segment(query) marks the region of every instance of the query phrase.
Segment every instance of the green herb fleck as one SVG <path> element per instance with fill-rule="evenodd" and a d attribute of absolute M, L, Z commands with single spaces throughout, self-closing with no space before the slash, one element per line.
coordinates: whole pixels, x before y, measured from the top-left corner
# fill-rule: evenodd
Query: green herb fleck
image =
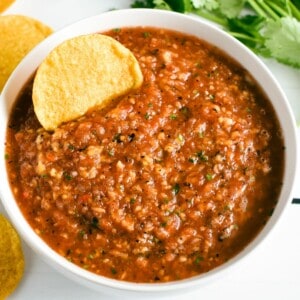
<path fill-rule="evenodd" d="M 69 143 L 68 148 L 69 150 L 74 151 L 75 149 L 74 145 L 70 144 Z"/>
<path fill-rule="evenodd" d="M 191 114 L 191 113 L 190 109 L 186 106 L 185 106 L 180 109 L 180 113 L 182 114 L 185 119 L 186 120 L 190 118 Z"/>
<path fill-rule="evenodd" d="M 167 221 L 166 223 L 165 221 L 161 223 L 161 227 L 166 227 L 167 225 Z"/>
<path fill-rule="evenodd" d="M 63 171 L 63 175 L 64 177 L 67 181 L 71 181 L 73 179 L 72 175 L 65 171 L 64 173 Z"/>
<path fill-rule="evenodd" d="M 150 37 L 150 33 L 148 32 L 143 32 L 143 37 L 146 38 Z"/>
<path fill-rule="evenodd" d="M 190 162 L 194 164 L 197 163 L 197 158 L 195 157 L 191 157 L 187 160 Z"/>
<path fill-rule="evenodd" d="M 206 162 L 208 161 L 208 156 L 204 154 L 206 153 L 203 151 L 198 151 L 197 153 L 197 157 L 199 157 L 201 161 Z"/>
<path fill-rule="evenodd" d="M 209 181 L 213 179 L 213 175 L 211 173 L 207 173 L 205 176 L 205 178 Z"/>
<path fill-rule="evenodd" d="M 91 223 L 92 227 L 99 228 L 99 221 L 97 217 L 93 217 L 91 221 Z"/>
<path fill-rule="evenodd" d="M 176 114 L 171 114 L 170 117 L 171 120 L 176 120 L 177 118 Z"/>
<path fill-rule="evenodd" d="M 179 193 L 180 189 L 180 185 L 177 183 L 173 186 L 172 191 L 174 195 L 177 195 Z"/>
<path fill-rule="evenodd" d="M 128 135 L 128 141 L 131 142 L 134 140 L 135 136 L 135 135 L 136 134 L 132 133 Z"/>
<path fill-rule="evenodd" d="M 5 160 L 8 160 L 9 158 L 9 154 L 6 153 L 4 157 L 5 157 Z"/>
<path fill-rule="evenodd" d="M 205 259 L 201 256 L 197 256 L 194 261 L 195 266 L 196 265 L 199 265 L 200 263 L 201 262 Z"/>
<path fill-rule="evenodd" d="M 148 119 L 149 121 L 150 115 L 147 111 L 144 116 L 144 117 L 147 121 Z"/>
<path fill-rule="evenodd" d="M 199 138 L 204 138 L 204 131 L 201 131 L 199 132 L 198 133 Z"/>
<path fill-rule="evenodd" d="M 121 137 L 121 133 L 116 133 L 118 134 L 115 134 L 113 138 L 113 142 L 121 143 L 122 142 Z"/>
<path fill-rule="evenodd" d="M 94 254 L 90 253 L 89 255 L 88 253 L 88 259 L 93 259 L 94 258 Z"/>
<path fill-rule="evenodd" d="M 85 233 L 85 231 L 84 230 L 80 230 L 78 233 L 78 237 L 81 239 L 84 237 Z"/>
<path fill-rule="evenodd" d="M 115 149 L 108 149 L 108 151 L 107 151 L 109 156 L 113 157 L 115 153 L 114 150 Z"/>
<path fill-rule="evenodd" d="M 117 270 L 116 269 L 112 267 L 111 269 L 111 273 L 114 275 L 117 274 Z"/>
<path fill-rule="evenodd" d="M 231 211 L 231 209 L 229 205 L 225 205 L 223 210 L 226 211 Z"/>
<path fill-rule="evenodd" d="M 164 198 L 163 201 L 164 205 L 165 204 L 169 203 L 169 199 L 168 198 Z"/>

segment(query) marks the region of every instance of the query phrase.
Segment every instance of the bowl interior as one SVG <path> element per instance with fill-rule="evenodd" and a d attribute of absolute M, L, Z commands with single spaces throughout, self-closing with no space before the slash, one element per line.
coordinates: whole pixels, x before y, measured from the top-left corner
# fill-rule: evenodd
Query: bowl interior
<path fill-rule="evenodd" d="M 207 22 L 184 15 L 165 11 L 138 9 L 112 11 L 80 21 L 55 33 L 35 48 L 22 62 L 17 68 L 8 81 L 1 95 L 0 108 L 0 149 L 1 155 L 0 164 L 1 196 L 4 206 L 16 228 L 31 247 L 49 262 L 53 262 L 55 267 L 74 279 L 98 289 L 99 285 L 107 287 L 135 291 L 165 291 L 197 285 L 204 283 L 224 273 L 239 260 L 251 252 L 265 237 L 278 221 L 291 197 L 296 170 L 297 149 L 295 124 L 289 104 L 277 82 L 261 61 L 251 52 L 240 43 L 222 31 Z M 67 261 L 48 247 L 34 232 L 24 218 L 12 195 L 5 170 L 5 140 L 8 118 L 13 104 L 22 88 L 48 53 L 52 49 L 66 39 L 79 35 L 104 31 L 115 28 L 130 26 L 144 26 L 161 27 L 175 30 L 194 35 L 222 49 L 229 55 L 245 67 L 262 86 L 263 90 L 271 101 L 276 112 L 283 132 L 284 142 L 286 146 L 285 161 L 285 169 L 281 194 L 275 212 L 265 227 L 253 242 L 247 246 L 244 250 L 227 263 L 203 275 L 177 282 L 172 282 L 164 284 L 137 284 L 117 281 L 93 274 L 78 267 Z"/>

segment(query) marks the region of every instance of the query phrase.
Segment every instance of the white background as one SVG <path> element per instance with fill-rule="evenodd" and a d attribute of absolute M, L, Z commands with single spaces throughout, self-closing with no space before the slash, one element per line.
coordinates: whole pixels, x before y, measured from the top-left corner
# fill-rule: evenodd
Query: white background
<path fill-rule="evenodd" d="M 294 205 L 290 204 L 283 217 L 267 239 L 236 269 L 227 277 L 196 290 L 192 290 L 184 294 L 166 297 L 163 299 L 206 299 L 241 299 L 245 300 L 261 299 L 300 300 L 300 205 Z M 44 262 L 24 244 L 26 267 L 24 276 L 22 281 L 14 293 L 9 299 L 17 300 L 54 299 L 58 300 L 63 299 L 127 299 L 125 295 L 109 296 L 88 289 L 66 278 Z M 97 14 L 110 9 L 128 8 L 132 1 L 118 0 L 17 0 L 5 13 L 24 14 L 40 20 L 56 30 L 85 17 Z M 276 77 L 288 97 L 299 126 L 300 122 L 300 71 L 279 64 L 271 60 L 263 60 Z M 300 198 L 300 184 L 297 184 L 294 193 L 294 197 Z M 5 211 L 0 202 L 0 213 Z M 298 128 L 298 137 L 300 137 L 300 127 Z M 297 177 L 300 183 L 300 173 Z"/>

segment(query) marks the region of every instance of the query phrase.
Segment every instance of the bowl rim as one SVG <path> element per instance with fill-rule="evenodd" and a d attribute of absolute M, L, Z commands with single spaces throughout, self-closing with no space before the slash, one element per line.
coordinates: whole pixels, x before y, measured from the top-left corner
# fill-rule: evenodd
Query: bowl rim
<path fill-rule="evenodd" d="M 114 289 L 133 291 L 159 292 L 200 286 L 228 273 L 239 262 L 254 251 L 274 228 L 283 214 L 290 200 L 295 182 L 296 169 L 298 156 L 297 152 L 296 123 L 290 106 L 278 82 L 260 59 L 241 43 L 214 25 L 200 18 L 163 10 L 143 9 L 122 9 L 106 12 L 83 19 L 67 26 L 54 33 L 42 42 L 27 55 L 18 66 L 8 80 L 0 96 L 0 118 L 5 120 L 1 126 L 0 137 L 1 142 L 0 149 L 2 156 L 0 160 L 0 169 L 6 170 L 4 155 L 6 149 L 4 145 L 8 114 L 17 95 L 16 91 L 20 91 L 26 82 L 33 74 L 45 55 L 58 44 L 64 40 L 78 35 L 104 31 L 112 28 L 134 26 L 137 22 L 143 26 L 162 27 L 184 32 L 191 35 L 206 35 L 203 39 L 212 44 L 210 36 L 214 39 L 219 39 L 218 44 L 223 45 L 222 49 L 243 65 L 256 78 L 270 86 L 267 91 L 263 88 L 274 107 L 273 99 L 279 102 L 274 108 L 281 127 L 284 131 L 284 139 L 286 144 L 284 182 L 279 201 L 273 215 L 255 239 L 251 242 L 239 253 L 224 264 L 204 274 L 182 280 L 165 283 L 138 283 L 116 280 L 95 274 L 71 263 L 50 248 L 32 229 L 23 216 L 13 196 L 8 183 L 6 172 L 0 172 L 1 187 L 0 194 L 3 205 L 15 227 L 27 244 L 47 262 L 51 261 L 51 265 L 72 279 L 81 283 L 84 279 L 87 284 L 91 283 L 95 286 L 99 285 Z M 229 49 L 235 49 L 236 53 L 229 53 Z M 192 25 L 195 31 L 191 32 Z M 284 121 L 281 115 L 285 115 Z"/>

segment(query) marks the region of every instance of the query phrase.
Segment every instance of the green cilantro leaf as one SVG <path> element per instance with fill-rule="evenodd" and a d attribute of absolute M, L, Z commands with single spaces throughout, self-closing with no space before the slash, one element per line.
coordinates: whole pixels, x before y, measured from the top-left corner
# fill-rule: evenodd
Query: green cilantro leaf
<path fill-rule="evenodd" d="M 294 67 L 300 68 L 300 24 L 295 18 L 289 17 L 285 17 L 275 21 L 269 20 L 265 29 L 262 33 L 266 40 L 265 43 L 266 48 L 270 51 L 271 56 L 281 62 Z"/>
<path fill-rule="evenodd" d="M 257 52 L 264 46 L 264 38 L 261 36 L 260 31 L 264 25 L 265 19 L 264 17 L 253 15 L 247 15 L 240 17 L 236 18 L 228 19 L 228 28 L 230 33 L 246 45 L 253 50 Z"/>
<path fill-rule="evenodd" d="M 166 2 L 168 1 L 160 0 L 153 0 L 153 4 L 155 5 L 155 8 L 159 9 L 168 10 L 172 10 L 172 9 L 168 3 Z"/>
<path fill-rule="evenodd" d="M 223 1 L 219 0 L 220 4 L 220 10 L 221 10 L 223 15 L 224 15 L 228 18 L 235 18 L 235 17 L 239 16 L 245 4 L 246 0 L 229 0 Z"/>
<path fill-rule="evenodd" d="M 155 6 L 153 2 L 153 0 L 138 0 L 134 1 L 131 5 L 132 8 L 154 8 Z"/>
<path fill-rule="evenodd" d="M 294 5 L 294 6 L 300 10 L 300 0 L 293 0 L 291 1 Z"/>
<path fill-rule="evenodd" d="M 191 0 L 165 0 L 173 10 L 179 12 L 183 13 L 190 12 L 192 9 L 192 5 Z"/>
<path fill-rule="evenodd" d="M 219 2 L 221 2 L 222 1 L 214 0 L 191 0 L 192 4 L 193 4 L 194 8 L 198 9 L 203 8 L 207 9 L 209 11 L 215 10 L 219 8 Z"/>
<path fill-rule="evenodd" d="M 183 13 L 190 13 L 195 14 L 218 24 L 230 34 L 234 37 L 238 39 L 256 53 L 266 57 L 272 57 L 280 62 L 300 69 L 300 0 L 135 0 L 130 7 L 142 7 L 164 9 L 171 10 Z"/>

